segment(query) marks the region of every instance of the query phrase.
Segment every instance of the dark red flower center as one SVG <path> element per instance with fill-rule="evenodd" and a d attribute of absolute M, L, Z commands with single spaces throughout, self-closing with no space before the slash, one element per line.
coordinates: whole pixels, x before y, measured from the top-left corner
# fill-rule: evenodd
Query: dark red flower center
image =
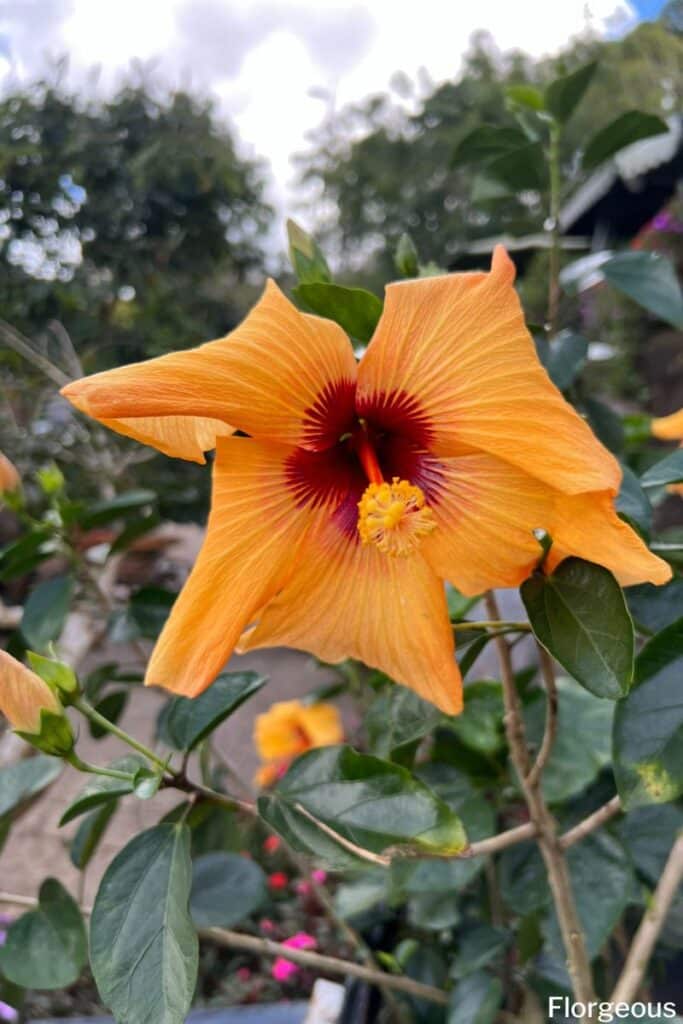
<path fill-rule="evenodd" d="M 306 416 L 304 435 L 307 449 L 299 448 L 290 457 L 287 467 L 287 480 L 300 504 L 329 507 L 333 518 L 348 535 L 357 536 L 358 504 L 369 482 L 391 481 L 395 477 L 409 481 L 422 490 L 428 502 L 434 501 L 440 488 L 441 474 L 439 461 L 428 452 L 433 433 L 428 419 L 416 399 L 404 392 L 380 393 L 359 399 L 352 382 L 340 382 L 326 387 Z"/>

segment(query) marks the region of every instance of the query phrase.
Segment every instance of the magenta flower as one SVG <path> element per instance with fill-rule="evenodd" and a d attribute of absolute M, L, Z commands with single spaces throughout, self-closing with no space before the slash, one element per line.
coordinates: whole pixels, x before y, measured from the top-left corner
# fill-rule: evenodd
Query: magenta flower
<path fill-rule="evenodd" d="M 300 968 L 283 957 L 278 957 L 275 961 L 271 969 L 271 974 L 274 979 L 279 982 L 285 982 L 289 980 L 299 972 Z M 311 949 L 316 948 L 317 944 L 315 937 L 303 932 L 299 932 L 284 941 L 282 945 L 295 949 Z"/>

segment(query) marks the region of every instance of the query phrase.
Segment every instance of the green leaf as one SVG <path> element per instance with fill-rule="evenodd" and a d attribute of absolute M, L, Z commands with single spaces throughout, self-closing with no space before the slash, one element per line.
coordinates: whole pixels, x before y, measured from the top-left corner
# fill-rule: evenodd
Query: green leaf
<path fill-rule="evenodd" d="M 60 759 L 42 754 L 25 758 L 0 769 L 0 818 L 10 813 L 27 800 L 36 795 L 56 780 L 63 770 L 63 763 Z"/>
<path fill-rule="evenodd" d="M 98 702 L 95 706 L 95 710 L 106 718 L 111 723 L 116 724 L 123 713 L 126 706 L 129 694 L 127 690 L 116 690 L 109 693 Z M 102 738 L 108 734 L 108 730 L 104 727 L 93 721 L 89 721 L 89 728 L 91 736 L 96 739 Z"/>
<path fill-rule="evenodd" d="M 459 937 L 458 947 L 451 971 L 451 975 L 455 978 L 463 978 L 481 969 L 499 958 L 509 943 L 510 935 L 506 930 L 486 924 L 477 924 L 463 932 Z"/>
<path fill-rule="evenodd" d="M 64 626 L 70 607 L 74 584 L 72 579 L 65 575 L 44 581 L 33 589 L 24 607 L 20 628 L 23 637 L 29 647 L 38 651 L 45 650 L 51 642 L 58 640 Z"/>
<path fill-rule="evenodd" d="M 679 619 L 651 640 L 636 660 L 636 683 L 626 698 L 618 704 L 614 722 L 613 741 L 614 770 L 619 794 L 625 807 L 630 808 L 646 804 L 665 803 L 674 800 L 683 793 L 683 690 L 680 685 L 683 666 L 683 619 Z"/>
<path fill-rule="evenodd" d="M 634 630 L 622 590 L 610 572 L 603 567 L 577 558 L 567 558 L 549 577 L 536 573 L 521 585 L 520 592 L 535 636 L 551 655 L 585 688 L 599 697 L 617 699 L 627 693 L 633 676 L 634 652 Z"/>
<path fill-rule="evenodd" d="M 584 152 L 582 162 L 585 169 L 591 169 L 603 162 L 625 147 L 642 139 L 668 132 L 668 126 L 660 117 L 637 110 L 631 110 L 622 114 L 595 134 L 588 143 Z"/>
<path fill-rule="evenodd" d="M 499 879 L 502 898 L 509 909 L 521 916 L 526 916 L 546 906 L 551 898 L 544 863 L 537 844 L 530 841 L 518 844 L 503 851 L 499 863 Z"/>
<path fill-rule="evenodd" d="M 627 588 L 626 593 L 628 604 L 634 619 L 644 631 L 654 633 L 664 628 L 678 618 L 683 604 L 683 577 L 674 576 L 672 580 L 664 586 L 658 586 L 647 584 Z"/>
<path fill-rule="evenodd" d="M 54 553 L 58 545 L 57 541 L 48 527 L 35 527 L 18 540 L 3 546 L 0 550 L 0 581 L 11 581 L 29 573 L 39 564 Z"/>
<path fill-rule="evenodd" d="M 291 805 L 301 805 L 313 816 L 355 844 L 377 853 L 395 847 L 433 853 L 457 853 L 465 847 L 467 840 L 461 821 L 449 807 L 421 782 L 398 765 L 358 753 L 348 746 L 331 746 L 310 751 L 297 759 L 276 788 L 277 795 Z"/>
<path fill-rule="evenodd" d="M 129 1024 L 183 1024 L 190 1007 L 196 982 L 198 959 L 198 941 L 188 910 L 191 883 L 190 832 L 186 826 L 165 824 L 154 827 L 138 835 L 118 854 L 105 873 L 98 891 L 91 918 L 91 965 L 100 996 L 117 1020 Z"/>
<path fill-rule="evenodd" d="M 578 915 L 583 928 L 589 959 L 595 959 L 620 919 L 630 900 L 633 880 L 632 868 L 629 859 L 620 843 L 606 832 L 601 831 L 591 835 L 567 850 L 567 858 Z M 564 961 L 564 949 L 556 917 L 552 908 L 548 917 L 547 941 L 553 956 Z"/>
<path fill-rule="evenodd" d="M 294 294 L 297 299 L 315 314 L 334 321 L 342 327 L 347 334 L 361 342 L 368 342 L 373 334 L 382 312 L 383 305 L 381 300 L 372 293 L 360 288 L 354 288 L 328 283 L 317 282 L 300 285 L 294 289 Z"/>
<path fill-rule="evenodd" d="M 594 696 L 571 680 L 560 678 L 557 682 L 559 703 L 558 712 L 559 727 L 555 744 L 543 774 L 542 787 L 545 798 L 550 803 L 559 803 L 579 793 L 593 781 L 610 760 L 610 737 L 615 705 Z M 540 693 L 525 707 L 524 716 L 529 741 L 538 749 L 543 736 L 545 719 L 545 695 Z"/>
<path fill-rule="evenodd" d="M 125 492 L 113 498 L 93 503 L 79 519 L 79 525 L 84 531 L 99 526 L 105 525 L 117 519 L 123 518 L 132 512 L 136 512 L 141 508 L 152 503 L 156 500 L 155 492 L 145 489 L 138 489 Z"/>
<path fill-rule="evenodd" d="M 452 994 L 448 1009 L 447 1024 L 493 1024 L 496 1018 L 503 999 L 503 990 L 500 980 L 482 971 L 470 975 L 458 983 Z"/>
<path fill-rule="evenodd" d="M 421 858 L 398 859 L 392 862 L 391 871 L 392 881 L 399 891 L 411 896 L 426 893 L 452 893 L 463 889 L 483 870 L 485 862 L 482 857 L 441 859 Z M 470 843 L 493 835 L 495 828 L 495 816 L 492 806 L 474 790 L 468 779 L 449 765 L 432 762 L 421 766 L 417 774 L 461 819 Z"/>
<path fill-rule="evenodd" d="M 464 709 L 461 715 L 451 720 L 448 725 L 465 745 L 481 753 L 488 755 L 497 753 L 505 744 L 503 718 L 504 710 L 501 684 L 495 681 L 485 680 L 465 685 L 464 690 Z"/>
<path fill-rule="evenodd" d="M 196 928 L 213 927 L 230 927 L 243 920 L 259 908 L 267 898 L 266 880 L 262 869 L 253 861 L 239 854 L 220 852 L 212 852 L 193 861 L 193 875 L 190 902 L 190 912 Z"/>
<path fill-rule="evenodd" d="M 526 142 L 518 148 L 501 154 L 485 164 L 484 171 L 486 177 L 503 184 L 511 190 L 538 190 L 546 187 L 546 166 L 541 142 Z"/>
<path fill-rule="evenodd" d="M 417 696 L 413 691 L 401 686 L 392 686 L 377 697 L 366 712 L 364 720 L 373 753 L 380 757 L 389 758 L 393 752 L 406 745 L 423 738 L 444 719 L 443 714 L 433 705 Z"/>
<path fill-rule="evenodd" d="M 642 682 L 651 678 L 677 660 L 683 658 L 683 618 L 680 618 L 671 623 L 655 636 L 651 638 L 638 654 L 635 673 L 637 682 Z"/>
<path fill-rule="evenodd" d="M 482 164 L 487 161 L 518 149 L 526 144 L 528 140 L 522 131 L 516 128 L 503 127 L 483 124 L 474 129 L 461 139 L 456 147 L 452 161 L 454 165 Z"/>
<path fill-rule="evenodd" d="M 257 803 L 258 812 L 265 823 L 282 837 L 291 849 L 299 853 L 314 857 L 326 865 L 337 870 L 367 868 L 367 862 L 357 855 L 341 846 L 302 812 L 291 806 L 275 792 L 259 796 Z"/>
<path fill-rule="evenodd" d="M 151 586 L 145 586 L 136 591 L 130 598 L 127 611 L 128 618 L 134 627 L 136 635 L 150 639 L 156 639 L 164 625 L 177 596 L 178 595 L 161 587 Z"/>
<path fill-rule="evenodd" d="M 572 73 L 557 78 L 549 84 L 545 91 L 545 106 L 561 124 L 568 120 L 583 97 L 597 69 L 597 62 L 593 61 L 582 66 Z"/>
<path fill-rule="evenodd" d="M 147 768 L 146 763 L 138 755 L 131 754 L 116 760 L 108 766 L 120 771 L 130 772 L 131 776 L 130 782 L 106 776 L 92 775 L 84 788 L 68 806 L 63 813 L 59 823 L 62 826 L 94 808 L 134 792 L 136 776 Z"/>
<path fill-rule="evenodd" d="M 613 287 L 659 318 L 678 328 L 683 327 L 683 296 L 673 265 L 669 259 L 659 253 L 651 252 L 624 252 L 611 257 L 601 268 L 605 278 Z"/>
<path fill-rule="evenodd" d="M 657 884 L 676 838 L 683 829 L 683 808 L 672 804 L 641 806 L 628 813 L 619 825 L 619 834 L 636 868 L 653 886 Z"/>
<path fill-rule="evenodd" d="M 214 683 L 197 698 L 174 697 L 164 708 L 158 725 L 160 737 L 170 746 L 178 750 L 190 751 L 266 683 L 267 678 L 252 671 L 221 673 Z"/>
<path fill-rule="evenodd" d="M 621 418 L 606 403 L 589 396 L 583 398 L 582 405 L 591 427 L 601 442 L 611 451 L 617 454 L 621 452 L 624 446 L 625 433 Z"/>
<path fill-rule="evenodd" d="M 683 449 L 679 448 L 647 470 L 641 478 L 642 488 L 649 489 L 670 484 L 683 482 Z"/>
<path fill-rule="evenodd" d="M 539 89 L 529 84 L 524 83 L 507 86 L 505 90 L 506 96 L 515 103 L 534 111 L 543 111 L 545 108 L 545 103 L 543 95 Z"/>
<path fill-rule="evenodd" d="M 618 512 L 626 516 L 640 528 L 645 534 L 649 534 L 652 526 L 652 506 L 638 479 L 629 467 L 624 465 L 622 468 L 623 474 L 621 487 L 615 505 Z"/>
<path fill-rule="evenodd" d="M 37 989 L 57 989 L 66 988 L 77 980 L 87 960 L 87 936 L 82 916 L 77 904 L 57 879 L 49 878 L 41 884 L 38 907 L 17 919 L 9 928 L 4 946 L 0 950 L 0 970 L 12 982 L 23 987 Z"/>
<path fill-rule="evenodd" d="M 332 276 L 322 251 L 314 239 L 292 220 L 288 218 L 287 229 L 289 244 L 289 252 L 291 263 L 298 280 L 302 284 L 321 282 L 328 283 L 332 281 Z"/>
<path fill-rule="evenodd" d="M 550 341 L 540 338 L 536 340 L 536 344 L 539 358 L 553 382 L 560 390 L 565 391 L 572 385 L 581 372 L 587 361 L 588 343 L 584 337 L 570 330 L 563 330 Z"/>
<path fill-rule="evenodd" d="M 455 893 L 433 892 L 419 894 L 410 898 L 407 903 L 408 921 L 415 927 L 430 931 L 441 931 L 452 928 L 459 923 L 460 919 L 459 901 Z"/>
<path fill-rule="evenodd" d="M 117 800 L 113 800 L 103 804 L 92 811 L 81 821 L 72 841 L 69 852 L 70 859 L 76 868 L 82 870 L 87 866 L 96 850 L 117 807 Z"/>

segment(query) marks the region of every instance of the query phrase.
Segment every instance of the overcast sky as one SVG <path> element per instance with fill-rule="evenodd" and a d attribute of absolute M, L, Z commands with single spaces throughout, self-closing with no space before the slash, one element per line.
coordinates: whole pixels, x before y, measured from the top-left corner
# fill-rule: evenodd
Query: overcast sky
<path fill-rule="evenodd" d="M 305 134 L 321 120 L 325 101 L 311 93 L 324 89 L 340 104 L 386 88 L 393 72 L 400 69 L 413 76 L 423 68 L 435 82 L 454 76 L 472 33 L 479 28 L 490 31 L 500 49 L 520 48 L 534 55 L 552 53 L 589 26 L 602 35 L 618 36 L 635 24 L 644 0 L 467 0 L 368 0 L 364 3 L 335 0 L 0 0 L 0 80 L 27 79 L 39 72 L 50 58 L 68 53 L 72 78 L 80 82 L 94 64 L 101 68 L 97 88 L 111 89 L 134 58 L 154 62 L 160 76 L 174 85 L 192 84 L 216 95 L 225 114 L 237 128 L 247 151 L 267 158 L 274 176 L 273 196 L 282 210 L 287 205 L 288 183 L 292 177 L 290 156 L 305 146 Z"/>

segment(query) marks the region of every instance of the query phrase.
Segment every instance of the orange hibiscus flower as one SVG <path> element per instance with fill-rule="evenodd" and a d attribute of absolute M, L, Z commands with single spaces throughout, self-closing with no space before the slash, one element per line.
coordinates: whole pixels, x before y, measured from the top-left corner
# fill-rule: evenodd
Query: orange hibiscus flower
<path fill-rule="evenodd" d="M 293 758 L 313 748 L 340 743 L 343 739 L 343 728 L 338 711 L 333 705 L 323 702 L 307 705 L 297 700 L 274 703 L 267 711 L 257 716 L 255 721 L 254 738 L 259 755 L 263 763 L 256 776 L 257 783 L 262 786 L 269 785 L 279 777 Z"/>
<path fill-rule="evenodd" d="M 665 417 L 653 419 L 651 425 L 651 431 L 654 436 L 661 440 L 677 440 L 681 442 L 681 447 L 683 447 L 683 408 Z M 683 497 L 683 484 L 680 483 L 671 485 L 666 489 L 671 492 L 679 494 Z"/>
<path fill-rule="evenodd" d="M 203 462 L 205 450 L 217 446 L 212 505 L 204 547 L 160 637 L 148 667 L 147 681 L 192 697 L 211 683 L 233 650 L 279 645 L 303 648 L 332 663 L 352 656 L 380 669 L 452 715 L 462 709 L 462 696 L 443 584 L 448 579 L 466 595 L 521 583 L 536 564 L 540 550 L 532 530 L 544 527 L 554 538 L 550 565 L 571 553 L 608 566 L 623 583 L 666 582 L 671 571 L 615 513 L 613 501 L 622 477 L 617 463 L 550 381 L 538 359 L 513 285 L 514 265 L 499 246 L 490 270 L 389 284 L 382 318 L 359 366 L 346 334 L 335 323 L 299 312 L 272 282 L 243 324 L 226 337 L 190 350 L 102 373 L 67 386 L 63 391 L 76 407 L 118 431 L 174 455 Z"/>

